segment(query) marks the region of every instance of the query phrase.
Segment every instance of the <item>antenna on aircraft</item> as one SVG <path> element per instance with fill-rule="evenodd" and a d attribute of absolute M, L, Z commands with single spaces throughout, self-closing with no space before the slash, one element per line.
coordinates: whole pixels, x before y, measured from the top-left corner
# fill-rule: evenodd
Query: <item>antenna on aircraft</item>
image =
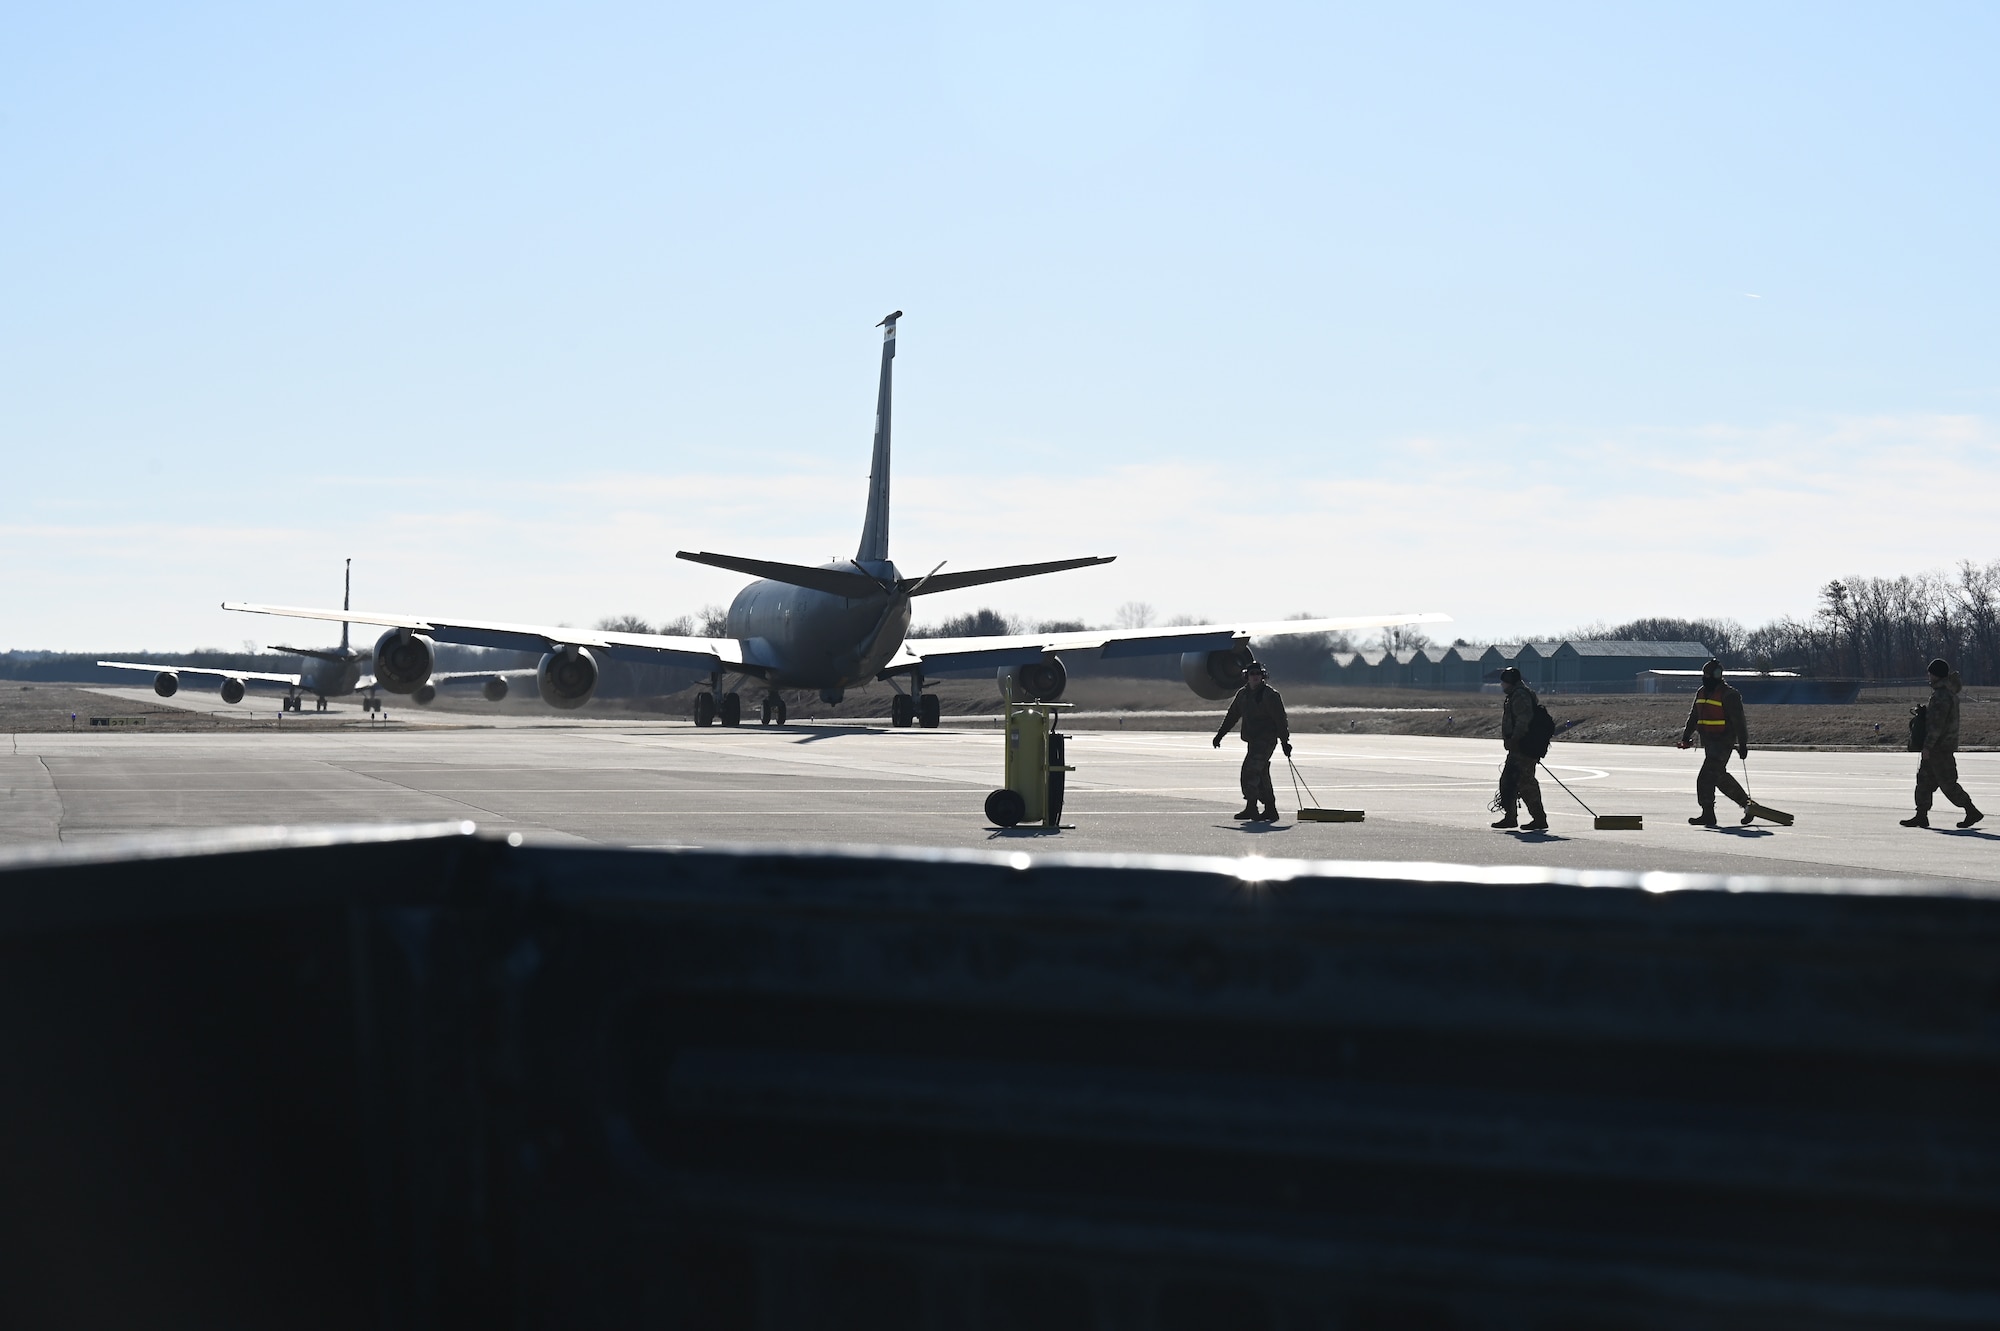
<path fill-rule="evenodd" d="M 351 609 L 351 573 L 352 557 L 348 557 L 345 562 L 343 602 L 343 613 Z M 349 632 L 351 626 L 343 620 L 341 647 L 343 652 L 350 650 Z"/>

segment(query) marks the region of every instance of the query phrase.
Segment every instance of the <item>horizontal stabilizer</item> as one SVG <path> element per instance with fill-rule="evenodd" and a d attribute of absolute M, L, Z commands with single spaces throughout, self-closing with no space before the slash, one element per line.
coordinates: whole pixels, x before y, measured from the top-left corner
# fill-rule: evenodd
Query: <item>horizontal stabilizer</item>
<path fill-rule="evenodd" d="M 811 567 L 704 552 L 677 552 L 677 558 L 845 597 L 860 598 L 883 594 L 883 584 L 860 572 L 848 572 L 835 568 Z"/>
<path fill-rule="evenodd" d="M 1029 577 L 1112 562 L 1116 557 L 1085 557 L 1057 561 L 954 572 L 934 573 L 926 578 L 905 578 L 899 583 L 898 590 L 908 596 L 925 595 Z"/>
<path fill-rule="evenodd" d="M 358 659 L 368 659 L 369 653 L 357 654 L 351 651 L 315 649 L 305 649 L 284 645 L 269 645 L 265 649 L 270 652 L 287 654 L 331 662 L 342 662 Z"/>

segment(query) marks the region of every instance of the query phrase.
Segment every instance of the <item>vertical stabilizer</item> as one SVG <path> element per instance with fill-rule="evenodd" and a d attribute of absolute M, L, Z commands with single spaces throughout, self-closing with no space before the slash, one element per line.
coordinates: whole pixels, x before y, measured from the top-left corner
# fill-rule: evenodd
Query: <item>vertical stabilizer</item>
<path fill-rule="evenodd" d="M 350 556 L 346 560 L 342 611 L 347 612 L 351 607 L 351 568 L 352 560 Z M 342 626 L 342 637 L 340 646 L 343 653 L 350 650 L 349 634 L 351 626 L 344 620 Z"/>
<path fill-rule="evenodd" d="M 888 558 L 892 377 L 897 323 L 903 312 L 899 310 L 888 315 L 878 326 L 884 328 L 884 334 L 872 461 L 864 528 L 857 557 L 858 561 L 882 561 Z"/>

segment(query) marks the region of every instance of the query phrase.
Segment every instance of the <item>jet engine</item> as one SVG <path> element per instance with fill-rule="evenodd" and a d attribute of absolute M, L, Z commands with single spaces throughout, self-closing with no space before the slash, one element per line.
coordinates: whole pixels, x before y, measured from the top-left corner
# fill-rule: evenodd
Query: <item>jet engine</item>
<path fill-rule="evenodd" d="M 484 683 L 481 690 L 483 697 L 490 702 L 498 702 L 503 700 L 508 696 L 509 688 L 507 680 L 501 676 L 494 676 Z"/>
<path fill-rule="evenodd" d="M 420 706 L 429 704 L 434 701 L 437 695 L 437 690 L 435 685 L 426 682 L 410 693 L 411 701 Z"/>
<path fill-rule="evenodd" d="M 1243 667 L 1251 659 L 1245 647 L 1215 651 L 1182 653 L 1181 668 L 1184 681 L 1195 694 L 1210 701 L 1231 699 L 1244 682 Z"/>
<path fill-rule="evenodd" d="M 551 706 L 565 710 L 580 708 L 592 697 L 599 681 L 600 673 L 597 661 L 588 649 L 580 647 L 566 647 L 542 656 L 537 671 L 537 684 L 542 699 Z"/>
<path fill-rule="evenodd" d="M 174 696 L 178 690 L 178 676 L 172 671 L 163 671 L 157 675 L 153 686 L 157 695 L 166 698 Z"/>
<path fill-rule="evenodd" d="M 383 634 L 377 641 L 374 651 L 375 676 L 380 686 L 393 693 L 410 695 L 427 682 L 435 666 L 435 653 L 433 641 L 425 636 L 401 629 L 393 629 Z"/>
<path fill-rule="evenodd" d="M 220 686 L 219 693 L 224 702 L 232 705 L 240 702 L 245 695 L 245 685 L 242 680 L 234 678 L 225 678 Z"/>
<path fill-rule="evenodd" d="M 996 676 L 1002 698 L 1022 701 L 1053 702 L 1061 697 L 1066 687 L 1067 673 L 1059 657 L 1051 655 L 1041 661 L 1002 667 Z"/>

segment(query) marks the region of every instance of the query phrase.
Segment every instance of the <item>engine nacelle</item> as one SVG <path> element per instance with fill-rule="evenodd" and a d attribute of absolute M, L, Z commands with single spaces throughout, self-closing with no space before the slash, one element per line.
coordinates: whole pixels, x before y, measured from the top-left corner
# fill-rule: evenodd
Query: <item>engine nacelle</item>
<path fill-rule="evenodd" d="M 429 704 L 434 701 L 437 695 L 437 690 L 436 686 L 427 682 L 411 692 L 410 697 L 413 703 L 421 706 Z"/>
<path fill-rule="evenodd" d="M 1181 668 L 1184 681 L 1193 692 L 1205 700 L 1230 700 L 1244 684 L 1243 666 L 1251 659 L 1244 648 L 1182 653 Z"/>
<path fill-rule="evenodd" d="M 179 685 L 177 673 L 169 671 L 163 671 L 158 674 L 153 684 L 156 694 L 164 699 L 172 697 L 177 693 Z"/>
<path fill-rule="evenodd" d="M 385 633 L 378 639 L 374 651 L 374 671 L 377 682 L 384 689 L 392 693 L 408 695 L 427 683 L 435 665 L 435 647 L 433 641 L 426 636 L 395 628 Z"/>
<path fill-rule="evenodd" d="M 1054 702 L 1061 697 L 1066 687 L 1067 673 L 1059 657 L 1051 655 L 1041 661 L 1003 667 L 998 671 L 997 681 L 1002 698 L 1017 701 Z"/>
<path fill-rule="evenodd" d="M 481 691 L 483 696 L 489 702 L 500 702 L 507 697 L 509 690 L 508 682 L 504 677 L 496 676 L 483 683 Z"/>
<path fill-rule="evenodd" d="M 600 671 L 595 657 L 587 648 L 568 647 L 543 656 L 537 668 L 537 684 L 542 699 L 551 706 L 565 710 L 580 708 L 592 697 L 599 681 Z"/>
<path fill-rule="evenodd" d="M 244 681 L 234 678 L 225 678 L 221 684 L 219 690 L 220 696 L 225 703 L 233 705 L 239 703 L 245 695 L 245 686 Z"/>

